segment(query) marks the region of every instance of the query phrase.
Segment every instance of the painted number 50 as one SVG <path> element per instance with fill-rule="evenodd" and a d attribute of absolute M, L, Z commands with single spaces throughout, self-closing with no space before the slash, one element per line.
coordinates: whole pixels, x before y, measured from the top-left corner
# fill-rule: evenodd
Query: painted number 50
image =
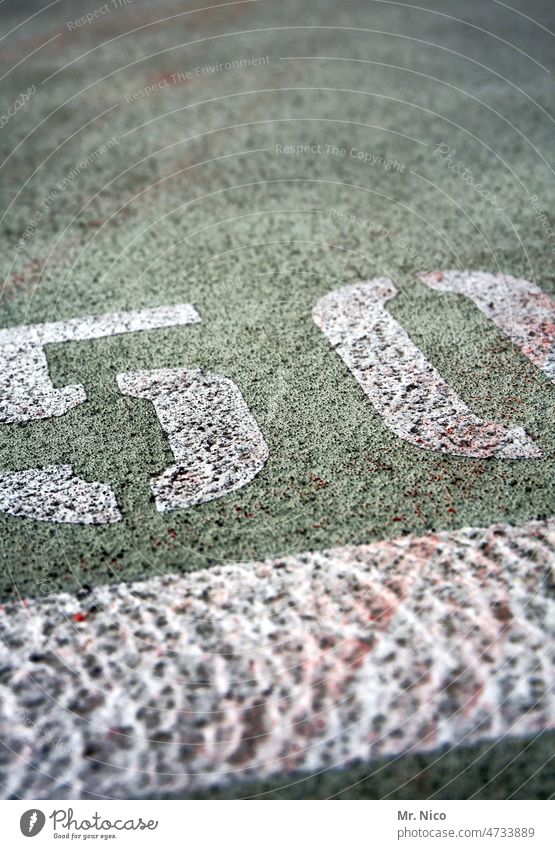
<path fill-rule="evenodd" d="M 541 449 L 521 427 L 512 427 L 479 418 L 432 365 L 389 312 L 386 304 L 398 293 L 390 278 L 378 278 L 336 289 L 319 300 L 312 313 L 315 322 L 335 348 L 390 431 L 416 447 L 465 457 L 540 458 Z M 187 508 L 223 496 L 248 484 L 263 467 L 270 454 L 263 436 L 237 385 L 227 377 L 200 369 L 175 368 L 132 372 L 116 375 L 121 394 L 150 401 L 166 434 L 176 462 L 151 479 L 150 484 L 158 511 Z M 79 384 L 56 389 L 51 381 L 44 348 L 47 344 L 92 339 L 132 332 L 198 323 L 202 320 L 192 304 L 172 306 L 0 330 L 0 423 L 28 422 L 62 415 L 87 400 L 84 387 Z M 430 288 L 466 296 L 554 383 L 555 302 L 533 283 L 512 277 L 484 273 L 451 271 L 419 275 Z M 93 524 L 117 522 L 122 519 L 115 495 L 109 484 L 77 478 L 70 465 L 53 465 L 0 475 L 0 512 L 50 522 Z"/>

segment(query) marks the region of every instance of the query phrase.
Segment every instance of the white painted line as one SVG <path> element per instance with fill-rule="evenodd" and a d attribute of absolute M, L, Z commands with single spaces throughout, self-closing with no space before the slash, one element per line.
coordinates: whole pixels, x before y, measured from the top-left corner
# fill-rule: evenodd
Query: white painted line
<path fill-rule="evenodd" d="M 547 582 L 555 560 L 555 519 L 513 527 L 506 525 L 431 534 L 204 570 L 188 575 L 159 577 L 131 584 L 96 587 L 85 597 L 62 594 L 5 606 L 0 615 L 2 632 L 0 700 L 4 750 L 1 779 L 6 793 L 31 798 L 73 798 L 87 794 L 134 798 L 168 792 L 185 794 L 224 782 L 272 777 L 283 772 L 314 770 L 412 751 L 429 751 L 446 744 L 468 744 L 505 735 L 528 735 L 553 726 L 555 714 L 551 680 L 555 605 Z"/>

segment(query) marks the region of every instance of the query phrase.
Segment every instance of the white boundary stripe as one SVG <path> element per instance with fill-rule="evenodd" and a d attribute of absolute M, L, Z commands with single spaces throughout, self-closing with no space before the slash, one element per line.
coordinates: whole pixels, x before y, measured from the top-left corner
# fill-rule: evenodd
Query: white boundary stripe
<path fill-rule="evenodd" d="M 549 688 L 555 605 L 547 593 L 555 553 L 555 519 L 514 527 L 503 525 L 399 539 L 204 570 L 191 574 L 95 588 L 88 596 L 63 594 L 6 606 L 0 616 L 4 640 L 0 658 L 4 793 L 29 798 L 74 798 L 88 794 L 121 798 L 198 791 L 222 782 L 266 778 L 284 772 L 321 769 L 365 759 L 513 735 L 528 735 L 553 726 L 555 709 Z"/>

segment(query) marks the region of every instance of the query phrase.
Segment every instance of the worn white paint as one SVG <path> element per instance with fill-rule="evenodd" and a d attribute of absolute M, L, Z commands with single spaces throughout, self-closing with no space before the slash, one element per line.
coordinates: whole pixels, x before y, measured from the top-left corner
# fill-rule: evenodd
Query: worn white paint
<path fill-rule="evenodd" d="M 419 274 L 420 278 L 430 287 L 438 291 L 464 295 L 475 303 L 482 313 L 492 320 L 495 324 L 531 362 L 543 371 L 551 381 L 555 383 L 555 300 L 534 283 L 507 275 L 489 273 L 477 271 L 455 271 L 451 270 Z"/>
<path fill-rule="evenodd" d="M 77 524 L 103 524 L 121 521 L 121 516 L 114 493 L 108 485 L 97 482 L 88 482 L 75 475 L 70 465 L 52 465 L 41 468 L 31 469 L 0 476 L 0 512 L 10 515 L 28 518 L 40 521 Z"/>
<path fill-rule="evenodd" d="M 86 400 L 85 388 L 79 384 L 58 388 L 54 387 L 48 372 L 48 367 L 44 345 L 72 341 L 82 341 L 146 330 L 185 325 L 200 322 L 200 318 L 195 308 L 188 303 L 174 306 L 106 314 L 94 317 L 86 317 L 52 323 L 20 326 L 0 330 L 0 422 L 23 422 L 60 416 Z"/>
<path fill-rule="evenodd" d="M 185 508 L 220 497 L 249 483 L 263 467 L 268 457 L 268 449 L 261 432 L 235 383 L 220 375 L 198 369 L 179 368 L 142 371 L 118 375 L 117 382 L 123 394 L 152 401 L 177 463 L 150 481 L 158 511 L 164 511 Z"/>
<path fill-rule="evenodd" d="M 188 795 L 224 783 L 266 779 L 286 772 L 322 770 L 351 763 L 512 736 L 533 735 L 554 726 L 555 706 L 552 684 L 555 608 L 545 577 L 555 560 L 555 521 L 428 534 L 221 566 L 184 575 L 165 575 L 138 582 L 96 587 L 88 594 L 57 594 L 0 608 L 0 715 L 4 752 L 0 765 L 1 793 L 10 798 L 78 798 L 87 794 L 121 798 L 144 798 L 164 792 Z M 186 569 L 187 534 L 183 533 L 183 556 Z"/>
<path fill-rule="evenodd" d="M 314 320 L 344 361 L 389 429 L 401 438 L 418 447 L 465 457 L 536 458 L 543 456 L 541 450 L 521 427 L 507 427 L 497 422 L 484 420 L 475 415 L 459 396 L 445 381 L 386 308 L 386 303 L 398 293 L 390 278 L 377 278 L 337 289 L 320 299 L 312 311 Z"/>
<path fill-rule="evenodd" d="M 174 306 L 115 313 L 45 324 L 21 326 L 0 330 L 0 423 L 19 423 L 60 416 L 86 400 L 85 388 L 79 384 L 56 389 L 50 379 L 44 345 L 70 341 L 82 341 L 146 330 L 198 323 L 200 318 L 195 308 L 188 303 Z M 70 465 L 53 465 L 42 468 L 25 470 L 0 477 L 0 512 L 41 521 L 65 523 L 100 524 L 120 521 L 121 517 L 113 490 L 105 483 L 84 481 L 75 476 Z"/>

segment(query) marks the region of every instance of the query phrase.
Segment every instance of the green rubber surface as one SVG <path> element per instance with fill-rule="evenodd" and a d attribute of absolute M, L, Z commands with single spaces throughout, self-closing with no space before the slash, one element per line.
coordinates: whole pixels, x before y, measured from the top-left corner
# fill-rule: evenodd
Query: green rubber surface
<path fill-rule="evenodd" d="M 2 596 L 37 595 L 47 579 L 51 591 L 233 561 L 429 530 L 547 517 L 555 511 L 553 464 L 554 388 L 468 301 L 432 292 L 414 278 L 420 270 L 459 267 L 522 275 L 554 293 L 553 250 L 525 194 L 537 194 L 546 209 L 554 194 L 542 158 L 552 147 L 552 124 L 514 85 L 547 107 L 550 75 L 520 53 L 463 26 L 396 6 L 354 7 L 347 25 L 400 32 L 398 37 L 331 28 L 336 11 L 252 5 L 228 7 L 224 31 L 262 30 L 217 38 L 220 29 L 202 16 L 175 25 L 184 42 L 203 37 L 209 42 L 167 50 L 181 40 L 163 23 L 149 45 L 165 52 L 151 57 L 138 37 L 127 36 L 62 70 L 1 133 L 5 153 L 12 151 L 25 129 L 32 137 L 12 155 L 2 189 L 3 210 L 37 167 L 4 220 L 3 266 L 12 267 L 2 301 L 3 327 L 182 302 L 195 303 L 203 324 L 47 348 L 54 384 L 83 383 L 89 401 L 59 419 L 1 428 L 0 469 L 8 471 L 71 461 L 77 475 L 111 484 L 124 510 L 124 522 L 112 527 L 67 527 L 2 516 L 0 532 L 9 543 L 9 570 L 2 573 Z M 401 291 L 390 310 L 435 366 L 479 415 L 526 427 L 548 455 L 541 461 L 474 461 L 419 451 L 391 434 L 311 318 L 312 307 L 321 295 L 348 282 L 389 275 Z M 151 403 L 121 397 L 114 380 L 117 372 L 163 366 L 205 367 L 235 380 L 270 445 L 271 459 L 251 485 L 224 498 L 169 515 L 157 515 L 147 481 L 172 461 Z M 205 65 L 208 54 L 212 65 L 244 57 L 270 57 L 264 66 L 205 74 L 127 104 L 125 95 L 157 80 Z M 56 69 L 77 50 L 66 31 L 62 56 L 47 48 L 16 77 L 21 89 Z M 506 205 L 502 213 L 433 155 L 440 142 L 457 150 L 456 158 Z M 545 60 L 549 36 L 513 15 L 515 32 L 537 61 Z M 473 4 L 466 12 L 501 38 L 510 20 L 492 4 Z M 22 248 L 16 248 L 33 213 L 59 182 L 65 188 Z M 112 138 L 118 141 L 71 180 L 70 170 Z M 352 159 L 352 149 L 386 156 L 396 167 Z M 32 129 L 38 116 L 59 108 L 51 133 Z M 320 145 L 323 153 L 275 153 L 287 145 Z M 287 55 L 339 56 L 351 59 L 285 59 Z M 81 131 L 78 127 L 114 103 L 116 107 Z M 131 67 L 117 70 L 123 43 Z M 293 15 L 308 28 L 288 29 Z M 354 215 L 366 223 L 345 224 L 344 215 Z M 441 47 L 423 47 L 425 33 Z M 56 150 L 56 131 L 69 139 Z"/>
<path fill-rule="evenodd" d="M 554 755 L 553 735 L 542 734 L 535 738 L 522 740 L 508 740 L 467 748 L 439 750 L 432 755 L 407 755 L 388 761 L 374 761 L 371 765 L 361 764 L 345 769 L 328 770 L 314 775 L 285 776 L 271 783 L 246 784 L 232 791 L 215 792 L 208 797 L 192 796 L 187 798 L 292 799 L 383 800 L 428 799 L 432 800 L 461 799 L 483 800 L 498 799 L 549 799 L 553 792 L 553 777 L 552 762 Z"/>
<path fill-rule="evenodd" d="M 88 401 L 59 419 L 1 426 L 0 473 L 69 462 L 82 478 L 110 483 L 122 508 L 123 522 L 105 527 L 64 527 L 0 514 L 0 600 L 26 597 L 340 545 L 498 522 L 516 523 L 555 516 L 555 388 L 468 300 L 433 292 L 415 278 L 420 270 L 473 269 L 524 277 L 555 296 L 555 240 L 545 232 L 531 197 L 545 210 L 553 209 L 553 122 L 547 114 L 552 105 L 554 9 L 544 0 L 508 5 L 480 1 L 437 3 L 426 12 L 409 3 L 239 3 L 150 25 L 154 20 L 194 9 L 194 4 L 135 3 L 71 32 L 65 23 L 89 10 L 85 2 L 52 9 L 6 39 L 2 73 L 53 34 L 61 34 L 1 82 L 1 114 L 31 85 L 38 92 L 0 132 L 1 175 L 1 328 L 180 303 L 195 304 L 201 324 L 47 347 L 48 364 L 55 386 L 83 383 Z M 546 454 L 541 460 L 469 460 L 416 449 L 390 432 L 311 318 L 312 307 L 321 296 L 354 280 L 390 276 L 400 293 L 388 308 L 422 351 L 478 415 L 525 428 Z M 246 488 L 198 507 L 166 514 L 157 513 L 148 481 L 173 461 L 152 404 L 120 395 L 115 376 L 124 371 L 179 366 L 216 371 L 236 382 L 268 442 L 271 459 Z M 221 792 L 223 796 L 278 798 L 543 798 L 555 790 L 548 760 L 554 738 L 513 741 L 435 756 L 408 756 L 397 761 Z M 502 212 L 433 154 L 440 143 L 456 151 L 453 159 L 504 204 Z M 41 5 L 7 3 L 3 33 Z M 397 163 L 396 168 L 355 159 L 353 149 Z M 224 64 L 255 57 L 266 61 L 227 71 Z M 285 145 L 316 146 L 316 152 L 282 153 Z M 84 167 L 78 164 L 112 140 L 110 148 Z M 160 88 L 128 102 L 130 94 L 161 82 Z M 48 214 L 31 224 L 47 202 Z M 46 199 L 62 183 L 55 203 Z"/>

